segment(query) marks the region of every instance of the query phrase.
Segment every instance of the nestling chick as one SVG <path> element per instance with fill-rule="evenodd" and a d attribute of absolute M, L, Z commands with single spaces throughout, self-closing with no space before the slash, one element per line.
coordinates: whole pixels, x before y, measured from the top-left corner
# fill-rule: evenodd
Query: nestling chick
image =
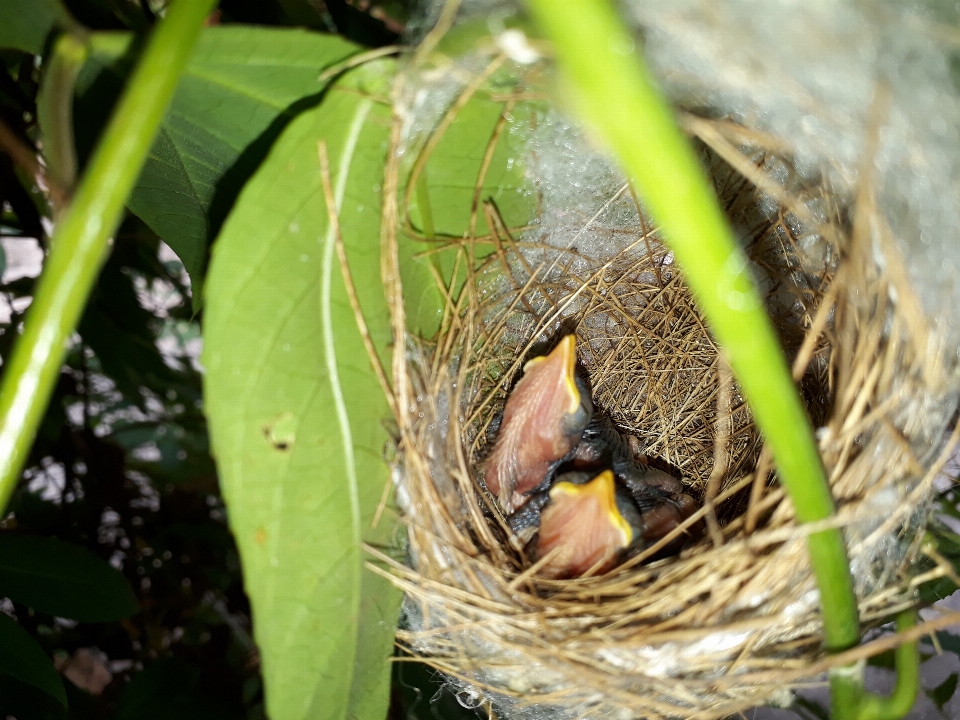
<path fill-rule="evenodd" d="M 638 548 L 652 545 L 668 535 L 699 509 L 694 498 L 681 492 L 674 492 L 651 485 L 634 486 L 629 489 L 640 513 L 640 523 L 634 527 L 638 537 L 634 545 Z M 688 541 L 698 538 L 703 533 L 703 521 L 699 520 L 687 528 L 660 550 L 654 557 L 665 557 L 679 552 Z M 673 477 L 669 478 L 679 484 Z"/>
<path fill-rule="evenodd" d="M 484 466 L 484 478 L 488 489 L 496 496 L 506 514 L 512 513 L 528 501 L 527 494 L 541 484 L 554 465 L 568 454 L 577 444 L 593 412 L 592 400 L 585 382 L 576 371 L 575 337 L 568 334 L 549 355 L 531 359 L 524 367 L 524 374 L 507 399 L 496 442 Z"/>
<path fill-rule="evenodd" d="M 586 426 L 579 443 L 570 458 L 570 465 L 576 469 L 588 470 L 612 467 L 616 475 L 619 467 L 633 462 L 633 455 L 629 444 L 616 427 L 609 416 L 595 414 Z"/>
<path fill-rule="evenodd" d="M 577 469 L 597 472 L 604 468 L 612 468 L 616 480 L 629 491 L 640 512 L 641 522 L 633 528 L 638 536 L 633 545 L 640 547 L 653 544 L 671 532 L 698 509 L 695 501 L 687 494 L 681 481 L 663 470 L 637 462 L 630 440 L 622 435 L 608 416 L 595 415 L 585 429 L 580 443 L 571 455 L 570 465 Z M 678 552 L 688 540 L 701 534 L 703 523 L 696 523 L 668 544 L 658 555 L 663 556 Z"/>
<path fill-rule="evenodd" d="M 616 564 L 624 550 L 632 544 L 642 521 L 631 499 L 623 492 L 618 492 L 612 471 L 606 470 L 591 478 L 590 473 L 572 472 L 560 476 L 549 492 L 549 504 L 540 512 L 540 526 L 535 555 L 536 559 L 549 558 L 539 572 L 544 576 L 554 578 L 578 577 L 593 569 L 594 573 L 606 572 Z"/>

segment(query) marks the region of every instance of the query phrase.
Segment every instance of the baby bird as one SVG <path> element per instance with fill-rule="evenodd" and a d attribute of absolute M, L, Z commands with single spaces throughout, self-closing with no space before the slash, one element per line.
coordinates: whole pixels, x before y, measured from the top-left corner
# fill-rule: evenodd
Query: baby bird
<path fill-rule="evenodd" d="M 629 444 L 616 427 L 610 417 L 605 415 L 595 414 L 584 429 L 579 443 L 569 459 L 572 467 L 576 469 L 587 470 L 612 467 L 616 475 L 619 467 L 633 463 L 633 455 Z"/>
<path fill-rule="evenodd" d="M 595 573 L 602 573 L 614 567 L 623 552 L 633 543 L 642 520 L 631 499 L 622 491 L 618 492 L 612 471 L 606 470 L 592 478 L 590 473 L 575 471 L 561 475 L 549 491 L 549 502 L 540 513 L 539 535 L 534 556 L 538 560 L 547 558 L 539 573 L 545 577 L 556 578 L 579 577 L 591 570 Z"/>
<path fill-rule="evenodd" d="M 587 385 L 576 370 L 575 337 L 568 334 L 549 355 L 532 359 L 523 367 L 524 374 L 507 399 L 496 442 L 484 465 L 484 477 L 487 487 L 498 499 L 503 510 L 510 515 L 527 502 L 529 493 L 541 484 L 553 467 L 576 446 L 594 410 Z"/>
<path fill-rule="evenodd" d="M 580 443 L 570 457 L 570 465 L 575 469 L 598 472 L 604 468 L 612 468 L 616 480 L 628 490 L 640 512 L 640 522 L 633 527 L 637 536 L 634 545 L 639 547 L 652 545 L 671 532 L 698 509 L 695 501 L 688 495 L 679 479 L 659 469 L 637 461 L 629 439 L 622 435 L 608 416 L 595 415 L 585 429 Z M 702 531 L 702 523 L 696 523 L 657 553 L 664 556 L 678 552 L 691 537 L 698 537 Z"/>
<path fill-rule="evenodd" d="M 694 499 L 685 493 L 658 487 L 652 484 L 638 485 L 628 486 L 631 495 L 640 513 L 640 523 L 634 527 L 637 534 L 636 549 L 652 545 L 668 535 L 699 509 Z M 657 553 L 655 557 L 664 557 L 678 553 L 688 541 L 699 537 L 703 530 L 703 521 L 699 520 L 680 533 Z M 679 481 L 665 474 L 670 480 L 679 485 Z"/>

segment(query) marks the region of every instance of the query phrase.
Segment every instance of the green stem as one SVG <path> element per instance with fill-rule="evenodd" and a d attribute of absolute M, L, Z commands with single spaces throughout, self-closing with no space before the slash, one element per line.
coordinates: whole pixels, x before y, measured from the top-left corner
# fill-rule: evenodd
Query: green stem
<path fill-rule="evenodd" d="M 68 203 L 76 180 L 77 164 L 73 132 L 73 107 L 74 85 L 88 55 L 88 44 L 79 31 L 62 34 L 55 42 L 52 54 L 47 63 L 37 100 L 38 119 L 43 139 L 43 148 L 47 169 L 47 179 L 57 214 L 62 214 Z"/>
<path fill-rule="evenodd" d="M 736 243 L 694 153 L 678 129 L 668 104 L 662 99 L 609 0 L 527 0 L 554 47 L 582 115 L 613 150 L 634 182 L 671 247 L 750 405 L 758 425 L 773 452 L 780 480 L 790 495 L 799 522 L 821 521 L 833 515 L 834 505 L 810 424 L 763 304 L 749 274 L 747 258 Z M 859 643 L 859 618 L 842 535 L 838 529 L 813 534 L 808 541 L 811 564 L 820 589 L 826 646 L 834 652 Z"/>
<path fill-rule="evenodd" d="M 919 669 L 920 661 L 917 641 L 913 640 L 897 647 L 895 654 L 895 664 L 897 673 L 896 684 L 891 695 L 887 698 L 871 694 L 864 696 L 859 703 L 859 710 L 855 720 L 896 720 L 905 716 L 913 706 L 919 689 Z M 896 620 L 896 630 L 902 633 L 913 627 L 916 621 L 916 611 L 910 610 L 899 614 Z M 831 673 L 831 689 L 835 681 Z M 835 711 L 835 717 L 842 717 Z"/>
<path fill-rule="evenodd" d="M 118 226 L 125 202 L 134 185 L 204 21 L 216 0 L 175 0 L 155 30 L 114 111 L 70 207 L 55 228 L 52 247 L 26 319 L 23 335 L 17 341 L 0 383 L 0 510 L 5 508 L 27 456 L 65 356 L 67 340 L 74 331 L 106 253 L 109 239 Z"/>

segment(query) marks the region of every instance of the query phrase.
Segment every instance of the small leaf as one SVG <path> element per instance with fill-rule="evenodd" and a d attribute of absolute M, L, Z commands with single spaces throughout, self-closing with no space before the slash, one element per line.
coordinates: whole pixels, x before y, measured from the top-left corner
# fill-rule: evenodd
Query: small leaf
<path fill-rule="evenodd" d="M 920 585 L 918 589 L 918 595 L 921 601 L 925 606 L 946 598 L 950 596 L 959 589 L 949 578 L 943 577 Z"/>
<path fill-rule="evenodd" d="M 34 638 L 13 619 L 0 612 L 0 673 L 6 674 L 22 682 L 37 688 L 57 700 L 59 704 L 65 708 L 67 704 L 66 694 L 61 680 L 50 659 Z"/>
<path fill-rule="evenodd" d="M 941 684 L 926 693 L 941 711 L 944 706 L 953 696 L 957 688 L 958 682 L 958 674 L 954 673 L 947 677 Z"/>
<path fill-rule="evenodd" d="M 215 245 L 206 291 L 205 344 L 205 403 L 230 523 L 242 556 L 245 584 L 253 608 L 256 641 L 260 649 L 268 715 L 274 720 L 377 718 L 385 715 L 389 693 L 389 663 L 400 598 L 387 582 L 364 569 L 360 541 L 389 542 L 394 527 L 386 515 L 375 530 L 371 524 L 390 474 L 382 453 L 388 438 L 382 423 L 390 411 L 362 343 L 340 271 L 321 186 L 317 142 L 326 141 L 346 250 L 358 297 L 375 346 L 384 352 L 390 340 L 389 316 L 380 281 L 380 194 L 391 108 L 371 98 L 370 89 L 390 81 L 395 65 L 378 61 L 353 72 L 329 91 L 321 104 L 292 121 L 241 194 Z"/>
<path fill-rule="evenodd" d="M 935 632 L 937 641 L 941 649 L 955 654 L 960 655 L 960 637 L 943 631 Z M 928 636 L 924 636 L 923 642 L 927 643 L 932 645 Z"/>
<path fill-rule="evenodd" d="M 138 602 L 123 575 L 103 560 L 81 547 L 62 542 L 53 538 L 0 534 L 0 597 L 6 597 L 46 614 L 87 622 L 112 621 L 127 617 L 139 611 Z"/>
<path fill-rule="evenodd" d="M 40 53 L 48 34 L 55 25 L 67 23 L 68 15 L 58 0 L 3 0 L 0 4 L 0 48 L 12 48 L 33 54 Z"/>
<path fill-rule="evenodd" d="M 937 639 L 942 649 L 951 652 L 960 656 L 960 637 L 953 634 L 941 631 L 936 633 Z"/>

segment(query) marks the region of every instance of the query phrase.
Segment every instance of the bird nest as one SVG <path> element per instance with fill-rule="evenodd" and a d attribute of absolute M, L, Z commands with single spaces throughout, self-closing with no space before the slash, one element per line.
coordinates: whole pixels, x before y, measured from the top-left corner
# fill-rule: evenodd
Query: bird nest
<path fill-rule="evenodd" d="M 470 210 L 470 231 L 455 239 L 427 238 L 411 219 L 408 205 L 429 157 L 482 82 L 464 82 L 435 119 L 408 136 L 403 112 L 398 113 L 385 186 L 385 278 L 394 309 L 394 398 L 399 435 L 394 478 L 409 540 L 407 564 L 390 562 L 387 573 L 406 596 L 400 643 L 451 679 L 463 702 L 488 703 L 513 717 L 717 717 L 761 704 L 790 702 L 790 690 L 817 677 L 833 662 L 824 652 L 818 590 L 809 566 L 805 537 L 828 524 L 844 528 L 862 621 L 867 628 L 916 603 L 916 585 L 945 571 L 935 568 L 919 578 L 915 568 L 949 417 L 954 368 L 938 332 L 920 308 L 886 221 L 874 201 L 868 172 L 852 187 L 836 187 L 822 174 L 798 167 L 785 143 L 725 118 L 683 112 L 682 125 L 695 142 L 726 215 L 741 241 L 812 422 L 839 512 L 829 523 L 799 526 L 753 418 L 669 249 L 626 182 L 582 190 L 603 195 L 598 211 L 585 215 L 553 203 L 536 186 L 550 142 L 527 145 L 527 175 L 535 185 L 535 214 L 514 227 L 481 197 L 479 176 Z M 526 360 L 568 332 L 576 335 L 577 359 L 590 378 L 595 406 L 643 443 L 650 463 L 679 477 L 701 508 L 676 531 L 604 574 L 561 580 L 545 577 L 523 546 L 513 542 L 503 514 L 482 483 L 482 462 L 496 434 L 490 430 Z M 445 247 L 452 259 L 441 281 L 446 305 L 439 334 L 426 340 L 406 332 L 399 259 L 409 238 Z M 707 527 L 701 538 L 670 558 L 657 557 L 658 550 L 698 522 Z M 549 108 L 540 106 L 524 118 L 541 132 L 570 133 Z M 505 136 L 501 122 L 481 156 L 490 159 Z M 553 144 L 557 153 L 569 152 L 567 141 Z"/>

